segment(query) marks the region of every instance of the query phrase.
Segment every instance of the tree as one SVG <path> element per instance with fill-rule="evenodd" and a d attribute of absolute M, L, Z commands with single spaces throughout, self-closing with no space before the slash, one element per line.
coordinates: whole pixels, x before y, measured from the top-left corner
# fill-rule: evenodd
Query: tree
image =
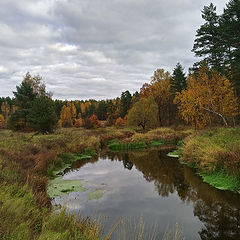
<path fill-rule="evenodd" d="M 178 105 L 179 112 L 183 119 L 187 122 L 197 127 L 203 127 L 209 125 L 215 124 L 219 122 L 219 119 L 226 126 L 228 126 L 228 122 L 232 121 L 234 117 L 238 114 L 237 98 L 234 94 L 234 90 L 231 85 L 230 81 L 225 77 L 220 75 L 217 71 L 210 71 L 206 65 L 202 65 L 197 76 L 195 75 L 189 76 L 187 89 L 176 95 L 175 101 Z"/>
<path fill-rule="evenodd" d="M 143 98 L 138 101 L 130 110 L 129 112 L 127 121 L 129 126 L 141 126 L 143 130 L 152 128 L 157 127 L 159 122 L 158 119 L 158 107 L 154 100 L 155 99 L 151 96 L 148 98 Z"/>
<path fill-rule="evenodd" d="M 27 121 L 29 125 L 29 127 L 33 129 L 35 131 L 43 133 L 49 133 L 53 132 L 56 127 L 57 121 L 57 117 L 55 112 L 54 105 L 53 101 L 48 97 L 44 96 L 38 96 L 33 102 L 32 108 L 31 108 L 27 117 Z"/>
<path fill-rule="evenodd" d="M 1 113 L 0 116 L 0 128 L 4 128 L 5 126 L 5 120 L 3 115 Z"/>
<path fill-rule="evenodd" d="M 68 105 L 68 107 L 65 105 L 64 105 L 61 110 L 60 116 L 61 124 L 62 127 L 72 127 L 73 125 L 72 118 L 71 109 Z"/>
<path fill-rule="evenodd" d="M 114 125 L 118 128 L 120 128 L 126 126 L 126 121 L 120 117 L 118 118 L 117 118 Z"/>
<path fill-rule="evenodd" d="M 186 89 L 187 86 L 185 73 L 182 71 L 184 70 L 180 63 L 177 63 L 177 64 L 173 71 L 172 77 L 170 79 L 170 91 L 175 94 L 175 93 L 180 92 L 184 89 Z"/>
<path fill-rule="evenodd" d="M 240 98 L 240 27 L 239 29 L 240 23 L 240 0 L 230 0 L 225 9 L 220 19 L 220 26 L 221 30 L 220 35 L 223 40 L 222 46 L 224 47 L 224 51 L 225 55 L 224 64 L 227 68 L 227 75 L 232 82 L 237 92 L 238 97 Z"/>
<path fill-rule="evenodd" d="M 1 106 L 1 110 L 5 119 L 7 119 L 11 111 L 10 105 L 9 105 L 7 101 L 3 102 Z"/>
<path fill-rule="evenodd" d="M 10 126 L 14 126 L 15 124 L 11 121 L 22 121 L 22 118 L 24 122 L 23 127 L 23 129 L 26 129 L 27 125 L 27 116 L 32 106 L 32 104 L 35 99 L 37 95 L 37 94 L 33 92 L 33 88 L 32 88 L 31 84 L 26 81 L 23 80 L 21 84 L 19 84 L 21 85 L 16 87 L 17 91 L 13 93 L 15 97 L 16 101 L 16 105 L 18 108 L 18 110 L 16 110 L 14 116 L 12 117 L 10 122 L 11 122 Z M 16 119 L 19 117 L 19 120 Z M 19 125 L 18 125 L 19 127 L 21 126 Z"/>
<path fill-rule="evenodd" d="M 79 118 L 75 120 L 75 122 L 74 127 L 79 128 L 84 126 L 84 120 L 81 118 Z"/>
<path fill-rule="evenodd" d="M 151 90 L 151 94 L 154 98 L 158 106 L 159 121 L 161 126 L 166 126 L 172 124 L 172 123 L 175 118 L 176 111 L 176 107 L 173 103 L 173 99 L 174 99 L 173 95 L 170 91 L 170 74 L 169 72 L 165 72 L 164 69 L 157 69 L 152 77 L 150 89 Z"/>
<path fill-rule="evenodd" d="M 222 73 L 224 73 L 223 61 L 224 55 L 224 51 L 220 31 L 221 33 L 221 29 L 219 26 L 219 17 L 216 12 L 216 8 L 212 3 L 208 6 L 204 6 L 203 10 L 202 11 L 202 17 L 205 21 L 206 22 L 202 25 L 200 27 L 197 31 L 196 37 L 192 51 L 195 53 L 195 56 L 200 57 L 204 57 L 204 61 L 206 61 L 208 65 L 212 67 L 214 69 Z M 198 66 L 200 65 L 198 62 Z"/>
<path fill-rule="evenodd" d="M 39 96 L 45 96 L 52 97 L 52 93 L 50 92 L 46 92 L 46 87 L 45 83 L 44 83 L 42 78 L 39 74 L 35 76 L 32 77 L 29 72 L 27 72 L 24 78 L 24 81 L 28 83 L 32 86 L 33 90 L 33 92 L 37 94 Z"/>
<path fill-rule="evenodd" d="M 148 98 L 151 94 L 151 85 L 147 83 L 144 83 L 141 88 L 140 91 L 140 98 Z"/>
<path fill-rule="evenodd" d="M 131 101 L 132 97 L 129 91 L 128 90 L 124 92 L 122 92 L 121 96 L 120 100 L 121 99 L 120 111 L 120 115 L 123 119 L 124 117 L 128 112 L 129 108 L 130 110 L 131 105 Z"/>

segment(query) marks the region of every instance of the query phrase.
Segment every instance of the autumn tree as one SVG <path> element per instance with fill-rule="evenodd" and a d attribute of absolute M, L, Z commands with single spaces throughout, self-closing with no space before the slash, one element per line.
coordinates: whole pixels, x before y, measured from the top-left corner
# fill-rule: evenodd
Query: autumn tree
<path fill-rule="evenodd" d="M 124 127 L 126 124 L 126 120 L 122 119 L 124 118 L 118 117 L 120 118 L 117 118 L 114 124 L 117 128 Z"/>
<path fill-rule="evenodd" d="M 84 126 L 84 120 L 81 118 L 79 118 L 75 120 L 74 127 L 79 128 Z"/>
<path fill-rule="evenodd" d="M 140 98 L 148 98 L 151 94 L 151 85 L 147 83 L 144 83 L 140 89 Z"/>
<path fill-rule="evenodd" d="M 134 127 L 138 126 L 142 127 L 143 130 L 152 128 L 157 127 L 159 123 L 158 118 L 158 107 L 154 100 L 154 99 L 151 95 L 150 97 L 141 99 L 131 108 L 129 112 L 127 121 L 129 126 L 134 126 Z"/>
<path fill-rule="evenodd" d="M 1 106 L 1 111 L 5 119 L 7 119 L 11 111 L 10 105 L 9 105 L 7 101 L 6 101 L 2 103 Z"/>
<path fill-rule="evenodd" d="M 151 94 L 154 98 L 158 106 L 159 121 L 161 126 L 166 126 L 171 124 L 175 121 L 176 107 L 173 101 L 174 98 L 170 90 L 171 85 L 170 82 L 170 74 L 169 72 L 165 72 L 164 69 L 157 69 L 151 79 L 151 84 L 150 88 Z"/>
<path fill-rule="evenodd" d="M 37 94 L 37 96 L 45 96 L 52 97 L 52 93 L 50 92 L 46 92 L 46 87 L 45 83 L 44 83 L 42 78 L 39 74 L 34 76 L 30 76 L 32 75 L 28 72 L 27 72 L 24 78 L 24 82 L 26 82 L 30 84 L 33 89 L 33 92 Z"/>
<path fill-rule="evenodd" d="M 5 126 L 5 120 L 3 115 L 1 113 L 0 116 L 0 128 L 4 128 Z"/>
<path fill-rule="evenodd" d="M 199 75 L 193 75 L 189 76 L 187 89 L 176 95 L 175 101 L 178 105 L 179 112 L 183 119 L 187 122 L 197 127 L 203 127 L 209 125 L 215 124 L 219 122 L 219 119 L 226 127 L 238 113 L 238 109 L 237 100 L 230 82 L 226 77 L 222 76 L 216 71 L 210 71 L 206 65 L 202 65 L 199 71 Z"/>
<path fill-rule="evenodd" d="M 64 105 L 61 110 L 60 116 L 61 124 L 62 127 L 72 127 L 73 125 L 72 119 L 71 108 L 68 106 Z"/>

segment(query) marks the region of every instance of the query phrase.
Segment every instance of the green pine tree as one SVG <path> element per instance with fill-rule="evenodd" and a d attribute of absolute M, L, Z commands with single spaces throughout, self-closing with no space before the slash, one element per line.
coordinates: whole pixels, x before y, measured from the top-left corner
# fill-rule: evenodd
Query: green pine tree
<path fill-rule="evenodd" d="M 221 37 L 223 40 L 223 45 L 225 49 L 225 59 L 224 63 L 225 65 L 228 69 L 227 76 L 231 79 L 234 86 L 237 91 L 238 98 L 240 98 L 240 0 L 230 0 L 225 9 L 220 19 L 221 33 Z"/>
<path fill-rule="evenodd" d="M 216 12 L 216 7 L 212 3 L 208 6 L 204 6 L 202 13 L 202 18 L 206 21 L 197 31 L 196 37 L 192 51 L 195 53 L 195 56 L 204 58 L 203 60 L 212 68 L 222 73 L 226 72 L 223 66 L 224 56 L 224 49 L 222 43 L 221 34 L 221 30 L 219 22 L 219 17 Z M 194 68 L 199 67 L 200 63 L 195 63 Z"/>
<path fill-rule="evenodd" d="M 35 131 L 43 133 L 49 133 L 53 132 L 56 126 L 57 122 L 57 116 L 55 112 L 54 103 L 49 97 L 45 96 L 41 96 L 37 98 L 33 101 L 33 103 L 32 107 L 30 110 L 27 119 L 29 126 Z"/>
<path fill-rule="evenodd" d="M 18 108 L 12 117 L 12 119 L 8 122 L 12 123 L 8 126 L 10 127 L 15 125 L 17 121 L 22 122 L 23 119 L 23 124 L 19 125 L 24 127 L 23 128 L 22 130 L 26 129 L 27 125 L 27 117 L 32 106 L 32 104 L 37 95 L 37 94 L 33 92 L 33 88 L 32 88 L 31 84 L 25 81 L 21 81 L 23 82 L 18 86 L 16 87 L 17 91 L 13 93 L 15 97 L 16 101 L 16 105 Z M 18 130 L 20 130 L 20 127 L 18 127 Z"/>
<path fill-rule="evenodd" d="M 180 63 L 177 63 L 177 64 L 173 71 L 172 77 L 170 79 L 170 85 L 171 83 L 170 91 L 174 93 L 180 92 L 187 87 L 186 78 L 183 67 L 182 66 Z"/>

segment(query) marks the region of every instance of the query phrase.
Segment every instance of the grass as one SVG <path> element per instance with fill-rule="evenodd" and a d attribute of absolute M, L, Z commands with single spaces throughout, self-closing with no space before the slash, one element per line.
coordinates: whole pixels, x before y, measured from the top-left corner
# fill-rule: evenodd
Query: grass
<path fill-rule="evenodd" d="M 147 147 L 147 144 L 146 146 L 145 142 L 129 143 L 123 143 L 113 142 L 108 145 L 108 148 L 113 151 L 129 150 L 138 149 L 142 149 Z"/>
<path fill-rule="evenodd" d="M 194 166 L 203 177 L 204 181 L 220 189 L 235 191 L 240 192 L 239 168 L 240 170 L 240 128 L 219 128 L 208 131 L 200 132 L 198 134 L 194 134 L 186 138 L 182 147 L 181 148 L 181 161 L 185 162 L 187 165 Z"/>
<path fill-rule="evenodd" d="M 212 172 L 210 172 L 200 171 L 199 175 L 203 178 L 203 181 L 208 183 L 218 189 L 223 190 L 228 190 L 240 193 L 240 182 L 238 177 L 230 175 L 230 174 L 223 170 L 216 170 Z"/>

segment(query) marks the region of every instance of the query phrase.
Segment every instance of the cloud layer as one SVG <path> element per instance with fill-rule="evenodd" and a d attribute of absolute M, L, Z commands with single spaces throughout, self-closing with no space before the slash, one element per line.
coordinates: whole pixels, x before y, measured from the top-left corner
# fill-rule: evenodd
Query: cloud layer
<path fill-rule="evenodd" d="M 196 60 L 191 52 L 196 30 L 202 24 L 201 9 L 211 1 L 206 0 L 199 1 L 185 0 L 154 0 L 150 1 L 144 0 L 34 0 L 1 0 L 0 5 L 0 96 L 12 96 L 12 92 L 22 80 L 27 71 L 34 75 L 39 73 L 47 84 L 47 90 L 54 92 L 54 98 L 63 99 L 104 99 L 118 97 L 124 90 L 137 91 L 144 82 L 148 82 L 155 69 L 162 68 L 171 71 L 178 61 L 187 69 Z M 220 13 L 227 2 L 221 0 L 216 0 L 215 2 Z"/>

